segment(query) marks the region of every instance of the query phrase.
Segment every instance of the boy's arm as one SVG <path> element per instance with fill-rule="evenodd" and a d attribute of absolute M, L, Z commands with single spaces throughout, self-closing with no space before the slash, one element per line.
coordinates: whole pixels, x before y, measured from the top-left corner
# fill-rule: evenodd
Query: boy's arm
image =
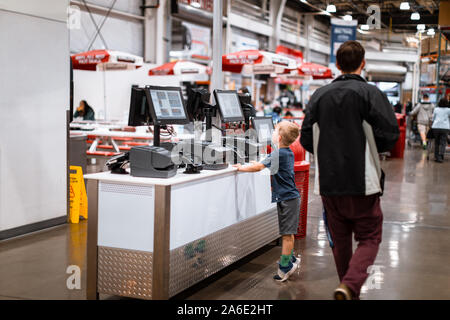
<path fill-rule="evenodd" d="M 233 165 L 233 167 L 237 168 L 238 171 L 243 172 L 258 172 L 264 169 L 265 167 L 262 163 L 256 162 L 253 161 L 251 165 L 247 165 L 243 166 L 241 164 Z"/>

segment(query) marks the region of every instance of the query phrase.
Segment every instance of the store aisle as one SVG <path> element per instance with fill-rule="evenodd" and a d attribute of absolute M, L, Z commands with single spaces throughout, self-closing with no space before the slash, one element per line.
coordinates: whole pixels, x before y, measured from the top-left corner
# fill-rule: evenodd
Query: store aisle
<path fill-rule="evenodd" d="M 361 299 L 450 299 L 450 264 L 450 161 L 440 164 L 426 160 L 425 154 L 419 149 L 405 151 L 405 160 L 392 159 L 382 162 L 387 175 L 386 191 L 382 201 L 384 216 L 384 227 L 383 240 L 377 260 L 374 275 L 363 288 Z M 272 280 L 280 250 L 275 245 L 269 245 L 247 258 L 175 297 L 181 299 L 330 299 L 338 281 L 331 252 L 326 237 L 321 215 L 322 210 L 320 199 L 310 194 L 307 238 L 296 242 L 296 251 L 302 254 L 301 270 L 286 283 L 280 284 Z M 64 225 L 53 229 L 0 243 L 0 299 L 84 299 L 86 227 L 85 221 L 77 225 Z M 70 265 L 79 265 L 82 269 L 82 290 L 68 290 L 66 286 L 66 268 Z"/>

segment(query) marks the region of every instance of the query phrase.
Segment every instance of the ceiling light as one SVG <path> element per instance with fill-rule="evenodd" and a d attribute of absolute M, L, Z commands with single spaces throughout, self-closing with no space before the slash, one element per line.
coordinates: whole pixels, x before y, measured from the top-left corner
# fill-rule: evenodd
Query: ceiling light
<path fill-rule="evenodd" d="M 332 4 L 331 4 L 327 6 L 326 11 L 330 13 L 335 13 L 336 11 L 336 6 Z"/>
<path fill-rule="evenodd" d="M 433 28 L 429 28 L 431 29 L 428 29 L 427 34 L 428 35 L 433 36 L 431 35 L 435 35 L 435 32 Z"/>
<path fill-rule="evenodd" d="M 408 2 L 402 2 L 400 5 L 400 10 L 409 10 L 410 8 L 410 6 Z"/>
<path fill-rule="evenodd" d="M 416 12 L 414 12 L 413 14 L 412 12 L 410 19 L 413 20 L 420 20 L 420 14 Z"/>
<path fill-rule="evenodd" d="M 307 3 L 307 0 L 300 0 L 301 2 L 306 3 Z"/>
<path fill-rule="evenodd" d="M 350 15 L 346 15 L 342 18 L 346 21 L 352 21 L 352 16 Z"/>
<path fill-rule="evenodd" d="M 369 25 L 365 24 L 360 26 L 361 30 L 369 30 L 369 28 L 370 30 Z"/>
<path fill-rule="evenodd" d="M 417 26 L 417 30 L 422 31 L 426 30 L 425 29 L 425 25 L 423 24 L 418 24 Z"/>

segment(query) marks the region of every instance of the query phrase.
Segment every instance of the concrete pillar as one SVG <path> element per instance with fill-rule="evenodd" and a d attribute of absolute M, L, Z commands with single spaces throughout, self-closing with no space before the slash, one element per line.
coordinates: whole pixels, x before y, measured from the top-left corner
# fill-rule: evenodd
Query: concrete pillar
<path fill-rule="evenodd" d="M 314 28 L 314 16 L 310 15 L 306 15 L 308 16 L 304 16 L 305 21 L 306 33 L 306 43 L 304 59 L 308 62 L 311 62 L 311 55 L 310 44 L 312 40 L 312 36 Z"/>
<path fill-rule="evenodd" d="M 167 42 L 165 41 L 167 30 L 167 21 L 169 18 L 169 12 L 167 8 L 169 4 L 169 0 L 160 0 L 160 4 L 159 8 L 149 8 L 145 10 L 144 31 L 144 61 L 160 65 L 166 62 L 167 48 Z M 146 5 L 154 5 L 157 1 L 146 0 Z"/>
<path fill-rule="evenodd" d="M 286 0 L 270 0 L 270 23 L 273 29 L 273 33 L 271 37 L 269 37 L 269 51 L 275 51 L 280 42 L 279 37 L 281 30 L 281 22 L 286 2 Z"/>

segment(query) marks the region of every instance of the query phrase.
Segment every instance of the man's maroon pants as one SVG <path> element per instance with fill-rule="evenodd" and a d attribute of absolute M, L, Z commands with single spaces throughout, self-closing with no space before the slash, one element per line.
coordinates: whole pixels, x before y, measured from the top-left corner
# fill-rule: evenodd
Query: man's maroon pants
<path fill-rule="evenodd" d="M 368 276 L 367 269 L 374 263 L 382 236 L 382 228 L 383 216 L 380 205 L 380 199 L 378 194 L 369 196 L 322 196 L 322 200 L 325 208 L 329 231 L 334 245 L 332 249 L 340 281 L 350 288 L 355 298 L 359 298 L 361 288 Z M 352 233 L 355 233 L 355 239 L 358 243 L 357 248 L 353 254 L 352 245 Z"/>

